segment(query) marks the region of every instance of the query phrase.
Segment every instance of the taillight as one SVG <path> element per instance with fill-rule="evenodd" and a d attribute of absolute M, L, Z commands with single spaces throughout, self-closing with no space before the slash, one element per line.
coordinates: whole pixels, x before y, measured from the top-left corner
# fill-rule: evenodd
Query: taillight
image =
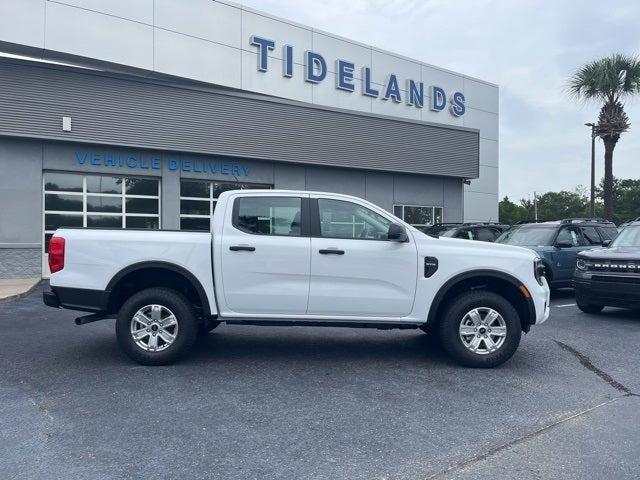
<path fill-rule="evenodd" d="M 53 273 L 60 271 L 64 268 L 65 244 L 65 239 L 61 237 L 55 237 L 55 236 L 50 239 L 49 248 L 48 265 L 49 263 L 50 272 Z"/>

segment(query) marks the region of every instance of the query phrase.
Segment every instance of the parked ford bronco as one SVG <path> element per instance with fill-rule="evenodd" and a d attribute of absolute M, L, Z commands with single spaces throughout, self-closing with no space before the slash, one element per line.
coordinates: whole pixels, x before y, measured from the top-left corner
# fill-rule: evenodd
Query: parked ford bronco
<path fill-rule="evenodd" d="M 549 290 L 540 259 L 530 250 L 518 247 L 429 237 L 379 207 L 353 196 L 302 191 L 247 190 L 224 192 L 218 199 L 212 222 L 213 233 L 90 229 L 59 229 L 50 241 L 51 291 L 43 293 L 46 305 L 93 312 L 75 320 L 79 324 L 116 316 L 116 336 L 122 348 L 133 360 L 146 365 L 169 364 L 188 351 L 199 333 L 206 332 L 221 324 L 345 326 L 381 328 L 417 328 L 436 332 L 445 350 L 461 364 L 474 367 L 494 367 L 508 360 L 518 347 L 522 332 L 546 320 L 549 314 Z"/>
<path fill-rule="evenodd" d="M 569 218 L 559 221 L 555 221 L 517 225 L 508 230 L 497 239 L 496 243 L 528 247 L 540 256 L 544 265 L 547 279 L 552 289 L 571 286 L 577 255 L 580 251 L 601 246 L 603 242 L 612 240 L 618 233 L 615 224 L 605 220 L 597 219 Z"/>
<path fill-rule="evenodd" d="M 576 293 L 576 305 L 585 313 L 600 313 L 605 306 L 611 306 L 625 308 L 640 309 L 640 221 L 633 221 L 627 225 L 611 243 L 605 242 L 604 248 L 600 248 L 582 252 L 578 254 L 573 282 Z"/>

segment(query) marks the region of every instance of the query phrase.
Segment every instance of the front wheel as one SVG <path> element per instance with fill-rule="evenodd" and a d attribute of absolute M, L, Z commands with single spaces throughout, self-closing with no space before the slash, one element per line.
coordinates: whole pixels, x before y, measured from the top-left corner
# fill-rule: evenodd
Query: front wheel
<path fill-rule="evenodd" d="M 438 331 L 441 343 L 445 351 L 457 362 L 465 366 L 479 368 L 490 368 L 498 366 L 510 359 L 519 345 L 521 337 L 521 325 L 518 313 L 507 299 L 493 292 L 480 290 L 463 293 L 449 303 L 440 322 Z"/>
<path fill-rule="evenodd" d="M 592 314 L 597 314 L 601 312 L 605 306 L 601 305 L 585 304 L 578 302 L 577 301 L 577 305 L 580 310 L 585 313 Z"/>
<path fill-rule="evenodd" d="M 116 333 L 119 344 L 126 354 L 135 361 L 144 365 L 164 365 L 172 363 L 187 351 L 193 344 L 197 336 L 198 328 L 197 320 L 192 307 L 184 296 L 173 290 L 165 288 L 149 288 L 132 295 L 121 307 L 116 322 Z"/>

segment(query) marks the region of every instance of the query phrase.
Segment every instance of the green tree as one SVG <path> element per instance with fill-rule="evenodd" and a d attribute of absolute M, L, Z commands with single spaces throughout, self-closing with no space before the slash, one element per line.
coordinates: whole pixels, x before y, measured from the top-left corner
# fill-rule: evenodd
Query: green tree
<path fill-rule="evenodd" d="M 605 150 L 605 171 L 603 188 L 604 210 L 604 217 L 613 220 L 613 151 L 622 133 L 626 132 L 630 126 L 629 119 L 623 108 L 623 100 L 628 97 L 640 93 L 640 62 L 637 57 L 619 54 L 615 54 L 610 56 L 590 62 L 579 69 L 569 80 L 569 90 L 576 98 L 588 100 L 597 100 L 602 104 L 595 132 L 604 142 Z"/>
<path fill-rule="evenodd" d="M 506 195 L 499 203 L 499 220 L 500 222 L 512 225 L 520 221 L 526 220 L 528 216 L 527 210 L 523 206 L 513 203 Z"/>
<path fill-rule="evenodd" d="M 589 206 L 589 200 L 578 190 L 571 192 L 567 191 L 553 192 L 548 192 L 538 197 L 538 221 L 548 221 L 574 217 L 584 217 L 588 216 Z"/>
<path fill-rule="evenodd" d="M 613 201 L 615 212 L 613 221 L 618 224 L 640 217 L 640 179 L 622 179 L 614 178 L 613 183 Z M 598 198 L 603 198 L 604 183 L 602 180 L 596 192 Z"/>

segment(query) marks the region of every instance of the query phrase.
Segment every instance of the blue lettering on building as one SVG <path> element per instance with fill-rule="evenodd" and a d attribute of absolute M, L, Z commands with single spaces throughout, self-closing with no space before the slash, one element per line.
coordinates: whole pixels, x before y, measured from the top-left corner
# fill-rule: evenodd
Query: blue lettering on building
<path fill-rule="evenodd" d="M 423 82 L 408 78 L 403 80 L 406 90 L 401 90 L 399 77 L 394 73 L 389 73 L 384 84 L 373 84 L 371 66 L 359 66 L 361 74 L 361 84 L 360 93 L 365 96 L 386 100 L 390 100 L 395 103 L 400 103 L 404 94 L 406 104 L 420 109 L 424 107 L 426 100 L 432 111 L 439 112 L 445 110 L 447 106 L 450 113 L 457 118 L 466 113 L 465 98 L 463 92 L 455 91 L 448 97 L 444 89 L 435 85 L 429 86 L 429 98 L 425 99 L 424 86 Z M 327 60 L 320 53 L 309 50 L 304 52 L 304 81 L 315 84 L 321 83 L 328 76 Z M 335 64 L 335 88 L 348 93 L 355 93 L 354 74 L 357 65 L 346 59 L 336 59 Z M 249 41 L 250 45 L 257 48 L 257 69 L 261 72 L 267 72 L 269 67 L 269 52 L 275 50 L 276 42 L 267 38 L 251 35 Z M 294 75 L 294 47 L 290 45 L 282 45 L 282 76 L 291 79 Z"/>
<path fill-rule="evenodd" d="M 136 170 L 142 171 L 162 169 L 162 162 L 159 156 L 131 153 L 124 154 L 107 152 L 85 151 L 75 151 L 75 159 L 78 165 L 85 166 L 107 167 L 129 171 Z M 170 157 L 167 161 L 167 167 L 169 171 L 175 171 L 196 173 L 204 175 L 226 175 L 237 178 L 251 176 L 252 168 L 239 162 L 224 160 L 215 160 L 191 158 Z"/>

